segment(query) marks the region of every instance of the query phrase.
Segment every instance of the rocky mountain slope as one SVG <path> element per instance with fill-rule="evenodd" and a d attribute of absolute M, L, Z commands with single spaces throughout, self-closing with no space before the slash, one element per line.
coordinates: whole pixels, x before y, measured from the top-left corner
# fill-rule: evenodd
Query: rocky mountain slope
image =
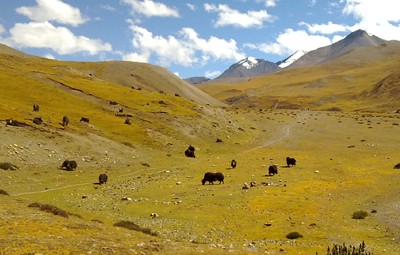
<path fill-rule="evenodd" d="M 289 67 L 293 68 L 298 67 L 313 66 L 331 61 L 337 58 L 342 55 L 347 53 L 352 50 L 361 47 L 371 47 L 375 46 L 384 45 L 386 41 L 378 37 L 369 34 L 363 30 L 358 30 L 353 32 L 348 35 L 343 39 L 331 45 L 314 50 L 307 53 L 296 61 Z"/>
<path fill-rule="evenodd" d="M 257 59 L 252 57 L 248 57 L 232 65 L 225 71 L 219 76 L 216 79 L 232 78 L 249 77 L 259 76 L 265 74 L 271 73 L 280 69 L 279 66 L 272 62 L 261 59 Z"/>

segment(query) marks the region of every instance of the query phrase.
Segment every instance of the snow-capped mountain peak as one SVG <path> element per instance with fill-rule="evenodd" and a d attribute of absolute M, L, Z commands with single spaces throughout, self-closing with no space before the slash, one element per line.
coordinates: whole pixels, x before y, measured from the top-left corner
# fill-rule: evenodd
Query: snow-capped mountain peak
<path fill-rule="evenodd" d="M 280 68 L 284 68 L 292 64 L 308 52 L 303 50 L 299 50 L 297 51 L 287 58 L 277 63 L 276 63 Z"/>
<path fill-rule="evenodd" d="M 244 67 L 248 69 L 250 69 L 257 65 L 259 62 L 256 58 L 252 57 L 248 57 L 242 60 L 237 63 L 238 65 L 242 65 Z"/>

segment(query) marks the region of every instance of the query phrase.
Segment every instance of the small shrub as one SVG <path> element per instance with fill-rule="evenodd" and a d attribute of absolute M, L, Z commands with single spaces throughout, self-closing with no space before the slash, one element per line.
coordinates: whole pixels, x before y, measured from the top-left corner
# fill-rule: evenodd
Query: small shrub
<path fill-rule="evenodd" d="M 55 215 L 57 215 L 63 217 L 68 218 L 69 214 L 68 212 L 55 206 L 47 204 L 43 204 L 35 202 L 36 203 L 32 203 L 27 207 L 36 207 L 43 211 L 51 213 Z"/>
<path fill-rule="evenodd" d="M 11 170 L 13 171 L 19 169 L 17 166 L 12 164 L 8 162 L 0 162 L 0 169 L 7 170 Z"/>
<path fill-rule="evenodd" d="M 368 212 L 364 211 L 357 211 L 353 213 L 352 218 L 355 219 L 363 219 L 367 217 L 368 216 Z"/>
<path fill-rule="evenodd" d="M 136 224 L 130 221 L 120 221 L 116 223 L 115 222 L 114 226 L 125 228 L 127 229 L 136 231 L 141 232 L 145 234 L 153 236 L 157 236 L 157 233 L 152 232 L 149 228 L 143 228 Z"/>
<path fill-rule="evenodd" d="M 4 195 L 9 196 L 8 192 L 7 192 L 4 190 L 0 189 L 0 195 Z"/>
<path fill-rule="evenodd" d="M 296 239 L 304 237 L 299 233 L 297 232 L 291 232 L 287 234 L 286 237 L 286 238 L 291 239 Z"/>
<path fill-rule="evenodd" d="M 350 245 L 348 246 L 346 246 L 346 244 L 339 245 L 335 244 L 331 250 L 328 246 L 327 255 L 373 255 L 373 253 L 365 251 L 366 244 L 365 246 L 364 240 L 358 247 Z"/>

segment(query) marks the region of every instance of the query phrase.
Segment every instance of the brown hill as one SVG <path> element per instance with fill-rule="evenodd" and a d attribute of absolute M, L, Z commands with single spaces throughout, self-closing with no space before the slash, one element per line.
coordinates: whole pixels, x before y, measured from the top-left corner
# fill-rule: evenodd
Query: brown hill
<path fill-rule="evenodd" d="M 138 88 L 150 91 L 162 92 L 173 95 L 178 95 L 188 100 L 201 104 L 208 104 L 214 106 L 223 106 L 224 104 L 215 99 L 193 86 L 189 84 L 162 67 L 148 64 L 123 61 L 91 62 L 75 62 L 55 61 L 41 58 L 22 53 L 5 45 L 0 44 L 0 54 L 18 57 L 27 57 L 42 62 L 48 62 L 51 69 L 56 69 L 62 72 L 82 76 L 107 82 L 135 88 Z"/>
<path fill-rule="evenodd" d="M 400 100 L 400 71 L 391 74 L 386 77 L 380 81 L 374 86 L 372 90 L 368 91 L 366 94 L 367 97 L 375 99 L 382 99 L 386 100 L 390 99 L 395 100 Z"/>

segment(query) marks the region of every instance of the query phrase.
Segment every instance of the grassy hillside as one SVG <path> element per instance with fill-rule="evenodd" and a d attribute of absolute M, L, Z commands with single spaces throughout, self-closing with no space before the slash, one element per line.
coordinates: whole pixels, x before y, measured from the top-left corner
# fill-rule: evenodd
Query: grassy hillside
<path fill-rule="evenodd" d="M 357 245 L 364 241 L 373 254 L 400 254 L 399 236 L 400 225 L 398 197 L 400 190 L 400 172 L 392 167 L 398 163 L 400 115 L 393 113 L 332 112 L 324 111 L 239 108 L 200 104 L 173 94 L 145 88 L 139 90 L 119 81 L 112 81 L 105 70 L 108 64 L 62 62 L 15 54 L 2 54 L 0 60 L 0 174 L 0 253 L 11 254 L 280 254 L 325 254 L 328 246 L 343 243 Z M 226 176 L 223 184 L 201 185 L 204 172 L 221 172 Z M 78 164 L 76 171 L 66 171 L 59 168 L 65 159 L 76 160 Z M 387 73 L 377 89 L 376 95 L 396 78 Z M 196 158 L 186 158 L 183 153 L 190 143 L 195 147 Z M 230 97 L 248 89 L 240 84 L 228 91 Z M 99 173 L 107 173 L 109 178 L 107 184 L 97 185 Z M 278 175 L 267 175 L 270 164 L 279 164 Z M 287 167 L 284 159 L 288 156 L 298 159 L 295 167 Z M 8 117 L 26 124 L 20 127 L 5 124 Z M 353 219 L 352 214 L 363 210 L 369 215 L 364 219 Z M 287 234 L 298 231 L 303 237 L 298 239 L 288 239 Z M 310 69 L 308 78 L 304 75 L 303 80 L 322 77 Z M 69 116 L 70 124 L 64 128 L 60 123 L 64 115 Z M 32 122 L 33 117 L 42 117 L 44 124 L 38 125 Z M 239 162 L 235 169 L 229 168 L 232 158 Z M 41 105 L 39 113 L 31 110 L 34 103 Z M 357 106 L 359 101 L 350 101 L 342 106 Z M 129 115 L 131 125 L 124 124 L 126 117 L 117 114 Z M 90 118 L 90 123 L 79 122 L 82 116 Z M 257 84 L 249 82 L 255 91 L 261 91 Z M 329 92 L 329 85 L 320 91 Z M 294 76 L 298 70 L 290 70 Z M 124 113 L 117 112 L 121 106 Z M 113 100 L 119 105 L 110 105 Z"/>
<path fill-rule="evenodd" d="M 393 111 L 400 107 L 396 96 L 383 99 L 365 96 L 366 93 L 372 92 L 377 83 L 386 77 L 397 72 L 400 65 L 400 44 L 396 42 L 389 42 L 384 46 L 359 48 L 345 54 L 329 63 L 313 67 L 285 69 L 277 73 L 255 78 L 236 84 L 219 84 L 215 82 L 198 86 L 202 90 L 215 97 L 230 104 L 261 108 L 314 109 L 318 110 L 339 109 L 350 111 L 354 110 L 375 111 Z"/>

